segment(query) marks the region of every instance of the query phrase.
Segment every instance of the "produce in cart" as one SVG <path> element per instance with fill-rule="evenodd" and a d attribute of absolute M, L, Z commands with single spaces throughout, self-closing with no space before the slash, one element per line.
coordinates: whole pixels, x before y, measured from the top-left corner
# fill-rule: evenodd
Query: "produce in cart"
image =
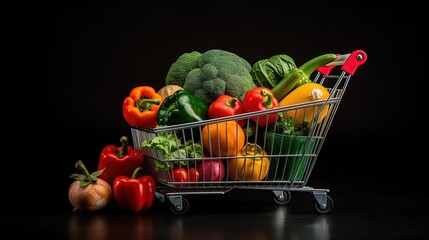
<path fill-rule="evenodd" d="M 212 118 L 180 125 L 160 126 L 154 129 L 130 128 L 134 139 L 138 139 L 136 147 L 155 149 L 143 149 L 148 156 L 148 170 L 161 185 L 157 189 L 162 202 L 167 199 L 174 214 L 185 214 L 190 206 L 185 195 L 200 194 L 222 194 L 234 189 L 254 189 L 271 191 L 274 202 L 282 206 L 289 202 L 293 191 L 312 193 L 315 211 L 323 214 L 331 212 L 334 202 L 328 195 L 329 189 L 317 189 L 306 185 L 315 166 L 318 156 L 348 83 L 355 70 L 366 61 L 366 54 L 359 49 L 349 54 L 337 55 L 330 54 L 319 56 L 327 63 L 305 64 L 300 68 L 291 69 L 294 65 L 282 66 L 289 70 L 288 74 L 274 81 L 267 80 L 263 83 L 276 84 L 271 90 L 279 102 L 279 107 L 246 112 L 226 117 L 222 120 Z M 170 73 L 184 82 L 188 74 L 199 67 L 200 53 L 194 52 L 181 56 L 177 66 Z M 215 162 L 215 160 L 222 160 L 228 179 L 209 182 L 201 176 L 206 174 L 196 167 L 207 161 Z M 178 185 L 170 173 L 176 166 L 182 167 L 189 180 Z M 259 125 L 252 122 L 251 118 L 268 117 L 271 113 L 276 113 L 276 121 L 271 125 Z M 195 128 L 202 139 L 183 140 L 178 133 Z M 325 88 L 315 92 L 303 91 L 304 87 L 314 86 L 313 82 Z M 310 69 L 316 70 L 316 64 L 322 64 L 314 78 L 310 79 Z M 341 66 L 340 73 L 330 73 L 336 66 Z M 245 124 L 241 127 L 236 120 L 244 120 Z M 312 95 L 316 97 L 321 96 L 320 100 L 311 100 Z M 165 167 L 163 171 L 158 167 L 160 162 Z M 188 178 L 193 172 L 195 181 Z M 282 99 L 285 104 L 280 106 Z M 324 106 L 328 109 L 326 115 Z"/>
<path fill-rule="evenodd" d="M 262 59 L 254 63 L 252 67 L 250 72 L 254 81 L 257 86 L 265 87 L 270 89 L 274 87 L 282 81 L 285 77 L 292 69 L 296 69 L 297 67 L 293 59 L 289 55 L 285 54 L 278 54 L 271 57 L 267 59 Z"/>
<path fill-rule="evenodd" d="M 212 49 L 202 53 L 195 51 L 189 53 L 185 53 L 179 56 L 177 60 L 170 66 L 165 79 L 166 85 L 172 84 L 181 86 L 203 102 L 208 106 L 217 99 L 220 95 L 230 95 L 236 97 L 242 101 L 246 92 L 256 86 L 252 79 L 250 72 L 251 66 L 249 62 L 236 54 L 231 52 L 219 49 Z"/>
<path fill-rule="evenodd" d="M 245 134 L 243 130 L 238 123 L 234 120 L 227 121 L 205 125 L 201 130 L 202 140 L 202 144 L 205 152 L 211 157 L 219 157 L 236 156 L 239 151 L 241 150 L 245 143 Z"/>
<path fill-rule="evenodd" d="M 161 95 L 164 99 L 173 94 L 178 90 L 182 90 L 184 89 L 180 86 L 176 85 L 165 85 L 165 86 L 160 89 L 159 89 L 157 93 Z"/>
<path fill-rule="evenodd" d="M 241 101 L 236 97 L 235 97 L 228 95 L 221 95 L 209 106 L 208 113 L 210 119 L 220 118 L 221 117 L 232 116 L 243 113 L 243 109 Z M 238 120 L 239 125 L 243 127 L 244 123 L 245 125 L 245 119 L 240 119 L 242 120 Z"/>
<path fill-rule="evenodd" d="M 268 157 L 266 152 L 257 144 L 247 143 L 241 150 L 237 155 L 237 158 L 232 158 L 228 160 L 228 177 L 233 180 L 246 181 L 256 181 L 263 180 L 267 175 L 270 164 L 270 160 Z"/>
<path fill-rule="evenodd" d="M 200 143 L 189 140 L 182 144 L 182 140 L 177 138 L 173 131 L 166 131 L 158 133 L 155 137 L 149 139 L 145 139 L 140 145 L 141 148 L 152 148 L 161 153 L 163 159 L 155 161 L 155 170 L 168 170 L 172 169 L 176 165 L 188 165 L 189 161 L 180 159 L 193 158 L 201 158 L 203 155 L 203 148 Z"/>
<path fill-rule="evenodd" d="M 171 95 L 166 98 L 161 105 L 157 114 L 157 118 L 159 125 L 163 126 L 164 125 L 168 126 L 199 121 L 208 120 L 208 106 L 189 92 L 185 90 L 177 90 Z"/>
<path fill-rule="evenodd" d="M 208 120 L 208 106 L 189 92 L 185 90 L 177 90 L 171 95 L 166 98 L 161 105 L 157 115 L 159 126 L 169 126 L 194 122 Z M 199 141 L 200 135 L 198 132 L 198 127 L 193 129 L 188 129 L 182 132 L 176 132 L 180 137 L 183 142 L 190 140 Z"/>
<path fill-rule="evenodd" d="M 141 128 L 153 128 L 158 125 L 157 118 L 158 111 L 162 102 L 163 102 L 164 98 L 155 91 L 153 87 L 147 86 L 139 86 L 132 89 L 129 96 L 125 98 L 122 109 L 123 115 L 127 123 L 131 126 Z"/>
<path fill-rule="evenodd" d="M 206 160 L 198 161 L 197 166 L 197 172 L 199 173 L 201 181 L 221 181 L 224 179 L 225 173 L 225 167 L 223 161 L 219 159 L 215 159 L 207 158 Z"/>
<path fill-rule="evenodd" d="M 316 83 L 305 83 L 291 92 L 284 98 L 280 101 L 279 106 L 289 106 L 294 104 L 303 103 L 320 100 L 327 100 L 330 94 L 328 90 L 320 84 Z M 311 122 L 313 118 L 315 118 L 317 113 L 319 114 L 318 118 L 317 123 L 319 123 L 324 119 L 328 112 L 330 106 L 326 105 L 321 110 L 321 106 L 313 106 L 299 109 L 295 110 L 289 110 L 285 112 L 286 115 L 294 119 L 295 125 L 299 125 L 305 122 Z"/>
<path fill-rule="evenodd" d="M 319 68 L 336 59 L 337 55 L 335 54 L 327 53 L 313 58 L 306 62 L 298 68 L 293 60 L 289 55 L 283 54 L 274 55 L 268 59 L 262 59 L 253 64 L 251 71 L 252 77 L 257 86 L 262 86 L 271 89 L 275 97 L 280 101 L 293 90 L 305 83 L 312 82 L 311 75 Z"/>
<path fill-rule="evenodd" d="M 257 87 L 248 91 L 245 96 L 243 100 L 243 112 L 247 113 L 252 112 L 256 112 L 275 108 L 279 106 L 278 100 L 276 98 L 273 94 L 271 90 L 265 87 Z M 274 124 L 277 120 L 277 113 L 268 114 L 251 118 L 253 122 L 260 126 L 269 126 Z"/>
<path fill-rule="evenodd" d="M 189 179 L 189 174 L 186 168 L 179 165 L 175 165 L 171 171 L 171 175 L 174 182 L 187 182 Z M 175 185 L 179 187 L 183 185 L 181 185 L 177 184 L 178 185 Z"/>
<path fill-rule="evenodd" d="M 190 166 L 188 172 L 188 180 L 191 182 L 196 182 L 200 181 L 201 177 L 201 175 L 197 170 L 195 167 Z"/>

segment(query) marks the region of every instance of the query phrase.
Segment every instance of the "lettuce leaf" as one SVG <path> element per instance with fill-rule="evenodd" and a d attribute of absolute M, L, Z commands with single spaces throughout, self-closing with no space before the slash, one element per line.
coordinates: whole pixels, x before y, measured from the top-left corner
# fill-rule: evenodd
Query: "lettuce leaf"
<path fill-rule="evenodd" d="M 175 164 L 188 165 L 188 160 L 181 160 L 179 159 L 197 158 L 201 158 L 203 155 L 203 149 L 200 143 L 195 143 L 191 140 L 184 143 L 183 144 L 182 140 L 176 137 L 173 131 L 168 132 L 163 132 L 159 133 L 153 138 L 144 140 L 141 144 L 142 147 L 153 148 L 159 151 L 163 156 L 164 160 L 178 160 L 176 161 L 167 161 L 157 160 L 155 164 L 156 170 L 168 170 L 174 167 Z"/>

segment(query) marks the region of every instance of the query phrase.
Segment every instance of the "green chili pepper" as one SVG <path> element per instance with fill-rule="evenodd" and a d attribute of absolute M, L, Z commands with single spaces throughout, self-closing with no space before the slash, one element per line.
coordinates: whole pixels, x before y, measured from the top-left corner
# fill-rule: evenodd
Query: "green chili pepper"
<path fill-rule="evenodd" d="M 159 125 L 173 125 L 191 122 L 202 121 L 208 119 L 208 109 L 207 105 L 186 90 L 178 90 L 173 94 L 165 98 L 161 105 L 157 115 Z"/>

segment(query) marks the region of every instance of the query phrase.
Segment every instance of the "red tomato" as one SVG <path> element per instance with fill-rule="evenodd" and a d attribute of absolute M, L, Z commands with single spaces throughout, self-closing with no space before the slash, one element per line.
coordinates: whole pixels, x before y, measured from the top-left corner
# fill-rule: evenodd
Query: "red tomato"
<path fill-rule="evenodd" d="M 195 182 L 200 181 L 201 177 L 200 178 L 200 173 L 194 168 L 196 167 L 190 167 L 189 170 L 188 177 L 190 182 Z"/>
<path fill-rule="evenodd" d="M 175 166 L 173 169 L 173 180 L 176 182 L 187 182 L 188 180 L 188 173 L 186 169 L 182 167 L 178 166 Z M 179 184 L 178 186 L 180 186 Z"/>

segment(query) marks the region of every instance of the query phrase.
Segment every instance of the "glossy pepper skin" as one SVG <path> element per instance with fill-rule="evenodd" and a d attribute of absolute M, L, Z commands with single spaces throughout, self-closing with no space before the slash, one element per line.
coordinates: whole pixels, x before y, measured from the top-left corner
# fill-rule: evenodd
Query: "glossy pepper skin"
<path fill-rule="evenodd" d="M 158 111 L 160 106 L 164 99 L 161 95 L 156 92 L 155 89 L 149 86 L 139 86 L 132 89 L 129 96 L 125 98 L 122 109 L 124 118 L 129 125 L 134 127 L 141 128 L 154 128 L 158 125 L 157 118 Z"/>
<path fill-rule="evenodd" d="M 270 160 L 266 152 L 257 144 L 247 143 L 237 155 L 239 157 L 235 159 L 229 159 L 228 166 L 228 174 L 229 178 L 233 180 L 248 181 L 256 181 L 263 180 L 267 176 L 270 164 Z"/>
<path fill-rule="evenodd" d="M 232 116 L 238 114 L 243 113 L 242 105 L 240 100 L 236 97 L 235 97 L 228 95 L 221 95 L 209 106 L 208 113 L 210 119 L 218 118 L 221 117 Z M 244 119 L 241 119 L 237 121 L 241 127 L 244 125 L 245 121 Z"/>
<path fill-rule="evenodd" d="M 250 112 L 255 112 L 274 108 L 279 107 L 278 101 L 274 96 L 271 90 L 265 87 L 256 87 L 247 92 L 244 98 L 242 103 L 243 107 L 243 112 L 247 113 Z M 258 117 L 252 117 L 251 120 L 260 126 L 266 126 L 273 125 L 277 120 L 277 113 L 272 113 L 270 114 L 262 115 Z"/>
<path fill-rule="evenodd" d="M 122 210 L 126 211 L 130 211 L 136 213 L 149 210 L 153 204 L 155 195 L 156 185 L 154 178 L 148 175 L 138 177 L 138 173 L 143 169 L 140 167 L 136 168 L 131 177 L 123 176 L 119 176 L 115 178 L 113 186 L 113 197 L 118 207 Z"/>
<path fill-rule="evenodd" d="M 160 107 L 158 111 L 158 116 L 157 118 L 159 125 L 173 125 L 192 122 L 200 121 L 208 119 L 208 109 L 207 105 L 186 90 L 178 90 L 173 94 L 165 98 Z"/>
<path fill-rule="evenodd" d="M 116 177 L 121 175 L 130 176 L 137 167 L 143 167 L 144 157 L 141 150 L 132 148 L 134 147 L 128 145 L 128 139 L 126 136 L 122 136 L 120 139 L 121 146 L 109 145 L 105 146 L 101 152 L 98 165 L 98 170 L 104 169 L 103 173 L 98 177 L 108 182 L 112 187 L 113 182 Z"/>
<path fill-rule="evenodd" d="M 323 54 L 311 59 L 302 65 L 298 68 L 294 67 L 293 66 L 289 68 L 289 72 L 284 74 L 284 78 L 274 86 L 271 90 L 273 94 L 279 101 L 283 99 L 288 93 L 302 85 L 306 83 L 312 82 L 312 79 L 310 78 L 311 74 L 319 68 L 336 59 L 337 54 L 332 54 Z"/>

